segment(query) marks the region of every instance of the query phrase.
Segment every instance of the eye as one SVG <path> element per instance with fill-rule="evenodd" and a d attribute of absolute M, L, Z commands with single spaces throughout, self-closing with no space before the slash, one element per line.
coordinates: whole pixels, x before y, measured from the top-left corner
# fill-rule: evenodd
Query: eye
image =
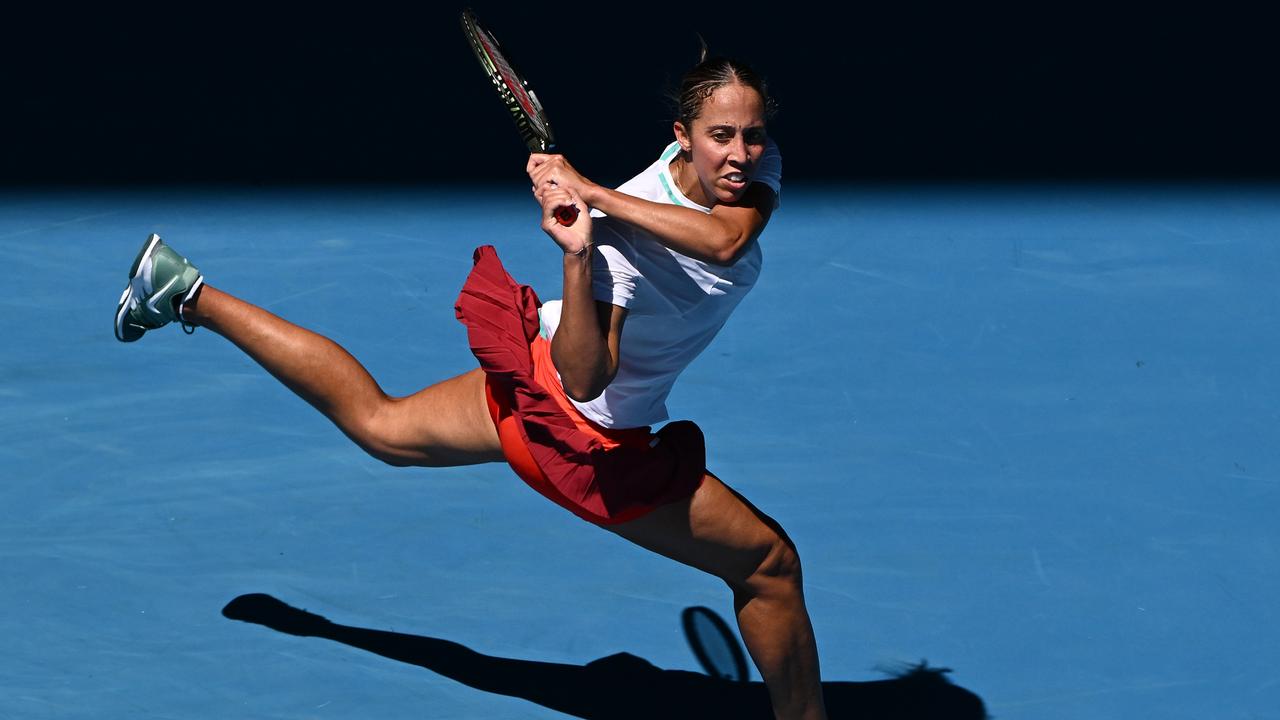
<path fill-rule="evenodd" d="M 766 134 L 763 128 L 752 128 L 744 131 L 744 140 L 747 144 L 754 145 L 763 145 L 766 141 Z"/>

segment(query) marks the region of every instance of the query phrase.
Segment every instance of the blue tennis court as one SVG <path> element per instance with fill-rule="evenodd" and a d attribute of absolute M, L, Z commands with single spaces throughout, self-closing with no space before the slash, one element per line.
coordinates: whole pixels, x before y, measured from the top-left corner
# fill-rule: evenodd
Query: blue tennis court
<path fill-rule="evenodd" d="M 211 283 L 341 342 L 395 395 L 475 367 L 452 307 L 476 244 L 495 244 L 512 273 L 550 299 L 560 295 L 556 249 L 537 228 L 537 208 L 518 181 L 510 187 L 446 193 L 430 188 L 10 191 L 0 197 L 0 244 L 6 279 L 0 385 L 4 485 L 0 485 L 0 633 L 9 641 L 0 663 L 0 718 L 561 718 L 768 716 L 762 687 L 706 680 L 681 631 L 681 610 L 704 605 L 730 618 L 729 596 L 717 580 L 636 548 L 548 503 L 499 464 L 443 470 L 391 468 L 371 459 L 221 337 L 166 328 L 131 346 L 116 342 L 108 323 L 138 244 L 154 231 L 198 264 Z M 934 693 L 952 717 L 966 717 L 965 695 L 931 684 L 878 683 L 925 659 L 999 718 L 1280 718 L 1279 660 L 1280 385 L 1274 366 L 1280 351 L 1280 190 L 1263 186 L 789 186 L 764 239 L 765 273 L 726 330 L 676 385 L 671 416 L 698 420 L 707 434 L 710 468 L 785 526 L 800 548 L 832 711 L 909 718 L 893 698 Z"/>

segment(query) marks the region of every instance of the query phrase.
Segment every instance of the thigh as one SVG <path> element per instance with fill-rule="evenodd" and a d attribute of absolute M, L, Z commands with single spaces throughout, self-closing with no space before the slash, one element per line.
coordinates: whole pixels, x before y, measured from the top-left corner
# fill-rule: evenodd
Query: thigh
<path fill-rule="evenodd" d="M 790 543 L 780 526 L 709 472 L 697 491 L 689 499 L 663 506 L 636 520 L 605 528 L 633 543 L 682 563 L 710 573 L 731 582 L 750 576 L 779 541 Z"/>
<path fill-rule="evenodd" d="M 379 426 L 378 435 L 401 464 L 437 467 L 504 461 L 497 432 L 488 410 L 484 371 L 477 369 L 430 386 L 410 396 L 394 399 L 382 406 L 375 421 Z"/>

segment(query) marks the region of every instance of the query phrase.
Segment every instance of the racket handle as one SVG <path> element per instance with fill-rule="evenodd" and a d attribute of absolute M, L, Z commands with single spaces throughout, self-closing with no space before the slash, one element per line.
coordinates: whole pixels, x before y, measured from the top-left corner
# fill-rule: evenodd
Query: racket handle
<path fill-rule="evenodd" d="M 573 205 L 569 205 L 563 207 L 557 208 L 554 213 L 555 218 L 560 225 L 567 227 L 572 225 L 577 219 L 579 215 L 579 211 L 577 207 Z"/>

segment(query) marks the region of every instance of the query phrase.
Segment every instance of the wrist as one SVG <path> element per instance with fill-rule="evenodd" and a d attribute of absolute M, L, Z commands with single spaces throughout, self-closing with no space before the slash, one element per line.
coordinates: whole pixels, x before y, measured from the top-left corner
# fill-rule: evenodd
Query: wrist
<path fill-rule="evenodd" d="M 580 194 L 586 204 L 591 208 L 597 207 L 599 203 L 603 200 L 606 190 L 603 186 L 593 183 L 588 183 L 582 189 Z"/>
<path fill-rule="evenodd" d="M 576 251 L 571 251 L 565 250 L 564 254 L 566 261 L 571 259 L 581 261 L 585 261 L 590 259 L 594 246 L 594 242 L 586 242 Z"/>

